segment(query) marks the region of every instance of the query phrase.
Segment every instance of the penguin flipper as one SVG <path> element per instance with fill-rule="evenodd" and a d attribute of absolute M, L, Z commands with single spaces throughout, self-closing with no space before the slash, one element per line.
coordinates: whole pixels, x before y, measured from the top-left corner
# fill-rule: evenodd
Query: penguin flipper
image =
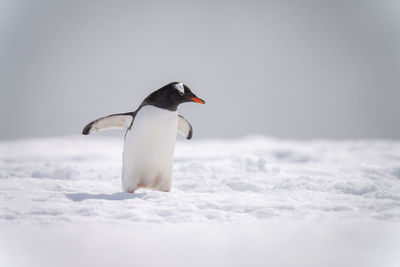
<path fill-rule="evenodd" d="M 183 116 L 179 115 L 178 116 L 178 133 L 180 134 L 188 140 L 190 140 L 192 137 L 193 133 L 193 129 L 191 125 Z"/>
<path fill-rule="evenodd" d="M 127 113 L 113 114 L 108 116 L 102 117 L 91 122 L 85 126 L 82 132 L 83 135 L 87 135 L 92 133 L 94 132 L 98 132 L 113 129 L 126 129 L 131 127 L 133 121 L 136 114 L 136 112 L 131 112 Z"/>

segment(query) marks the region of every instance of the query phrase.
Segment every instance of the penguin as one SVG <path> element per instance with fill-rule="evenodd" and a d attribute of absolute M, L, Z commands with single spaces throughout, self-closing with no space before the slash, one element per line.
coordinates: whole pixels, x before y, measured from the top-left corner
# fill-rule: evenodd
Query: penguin
<path fill-rule="evenodd" d="M 123 148 L 122 181 L 122 190 L 128 193 L 133 193 L 139 188 L 147 188 L 160 191 L 169 192 L 171 188 L 172 165 L 177 133 L 183 135 L 186 139 L 191 140 L 193 133 L 193 129 L 189 121 L 182 116 L 178 114 L 177 108 L 181 103 L 192 102 L 205 104 L 205 101 L 197 97 L 190 89 L 190 88 L 181 82 L 171 82 L 147 96 L 135 111 L 124 113 L 114 114 L 96 119 L 85 126 L 82 132 L 83 135 L 87 135 L 97 132 L 113 129 L 126 129 Z"/>

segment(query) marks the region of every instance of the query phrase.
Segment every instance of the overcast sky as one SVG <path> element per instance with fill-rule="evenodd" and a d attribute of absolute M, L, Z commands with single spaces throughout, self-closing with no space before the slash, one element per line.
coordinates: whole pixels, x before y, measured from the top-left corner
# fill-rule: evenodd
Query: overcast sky
<path fill-rule="evenodd" d="M 178 110 L 193 124 L 195 138 L 217 137 L 228 138 L 257 134 L 288 138 L 400 138 L 400 3 L 396 1 L 192 1 L 12 1 L 0 2 L 0 94 L 1 139 L 80 134 L 85 124 L 96 118 L 110 114 L 135 110 L 140 103 L 149 93 L 172 81 L 181 81 L 188 85 L 197 95 L 207 101 L 207 105 L 185 104 Z"/>

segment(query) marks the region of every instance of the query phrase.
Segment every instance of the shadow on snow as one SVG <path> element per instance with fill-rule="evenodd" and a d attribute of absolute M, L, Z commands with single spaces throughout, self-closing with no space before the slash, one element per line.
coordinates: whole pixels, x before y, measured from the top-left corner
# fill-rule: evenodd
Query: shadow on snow
<path fill-rule="evenodd" d="M 116 192 L 118 193 L 106 194 L 98 194 L 82 193 L 66 194 L 66 197 L 72 200 L 72 201 L 79 202 L 85 200 L 92 199 L 113 200 L 122 200 L 138 198 L 144 197 L 145 193 L 133 193 L 135 194 L 122 192 Z"/>

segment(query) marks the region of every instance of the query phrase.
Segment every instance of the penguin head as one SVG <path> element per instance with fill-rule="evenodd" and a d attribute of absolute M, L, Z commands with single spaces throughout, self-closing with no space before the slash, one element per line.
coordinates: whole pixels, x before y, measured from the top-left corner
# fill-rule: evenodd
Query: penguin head
<path fill-rule="evenodd" d="M 180 104 L 182 103 L 189 102 L 194 102 L 202 104 L 205 104 L 205 101 L 199 98 L 191 91 L 189 87 L 184 84 L 180 82 L 174 82 L 167 85 L 169 89 L 168 89 L 174 97 L 175 101 Z"/>
<path fill-rule="evenodd" d="M 189 87 L 184 84 L 180 82 L 172 82 L 153 92 L 143 101 L 142 105 L 151 105 L 173 111 L 177 110 L 178 105 L 183 103 L 190 102 L 205 104 L 205 101 L 199 98 L 191 91 Z"/>

